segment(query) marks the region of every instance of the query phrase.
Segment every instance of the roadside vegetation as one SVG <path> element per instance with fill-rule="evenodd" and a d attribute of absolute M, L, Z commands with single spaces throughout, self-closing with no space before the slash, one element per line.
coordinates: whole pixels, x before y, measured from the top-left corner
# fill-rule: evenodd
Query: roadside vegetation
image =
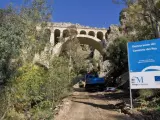
<path fill-rule="evenodd" d="M 73 79 L 78 76 L 81 71 L 86 71 L 87 64 L 84 63 L 85 57 L 77 53 L 80 46 L 80 44 L 76 37 L 76 30 L 75 26 L 69 27 L 64 35 L 60 40 L 63 41 L 65 37 L 69 37 L 69 42 L 65 44 L 65 48 L 60 56 L 53 59 L 49 59 L 50 66 L 48 68 L 42 65 L 37 64 L 33 64 L 33 59 L 36 53 L 41 53 L 46 46 L 50 46 L 48 34 L 50 34 L 44 29 L 48 22 L 50 22 L 52 17 L 52 9 L 51 7 L 52 1 L 44 0 L 24 0 L 24 4 L 18 8 L 15 8 L 11 5 L 4 9 L 0 9 L 0 54 L 1 52 L 0 61 L 0 84 L 2 84 L 0 87 L 0 120 L 18 120 L 31 119 L 35 120 L 44 119 L 53 119 L 55 106 L 64 98 L 69 95 L 72 90 Z M 119 29 L 122 31 L 123 35 L 117 38 L 111 43 L 109 45 L 106 51 L 109 59 L 114 68 L 115 78 L 128 71 L 127 48 L 127 42 L 132 41 L 138 41 L 146 39 L 160 38 L 159 23 L 160 19 L 159 14 L 160 4 L 160 0 L 114 0 L 117 4 L 122 3 L 126 5 L 126 7 L 120 14 L 120 19 L 121 25 Z M 151 110 L 156 112 L 160 110 L 160 90 L 139 90 L 137 93 L 141 102 L 141 106 L 137 109 L 144 112 Z M 40 25 L 42 29 L 38 32 L 35 26 Z"/>
<path fill-rule="evenodd" d="M 120 71 L 116 73 L 120 73 L 121 74 L 128 71 L 127 52 L 127 47 L 126 42 L 133 41 L 139 41 L 143 40 L 159 38 L 160 37 L 160 33 L 159 29 L 160 25 L 159 23 L 160 19 L 159 16 L 160 4 L 160 0 L 113 0 L 114 3 L 118 4 L 122 4 L 126 6 L 121 12 L 120 15 L 120 19 L 119 19 L 121 24 L 120 29 L 123 33 L 123 37 L 118 38 L 109 46 L 109 50 L 111 54 L 109 55 L 111 59 L 113 65 L 116 65 L 116 68 Z M 136 98 L 136 101 L 139 101 L 140 105 L 135 109 L 137 109 L 146 115 L 147 115 L 151 114 L 153 118 L 156 119 L 160 118 L 158 117 L 153 117 L 155 115 L 159 116 L 158 115 L 160 111 L 160 101 L 159 103 L 160 97 L 160 91 L 157 89 L 146 89 L 144 90 L 140 90 L 136 91 L 136 97 L 137 95 L 140 97 Z"/>
<path fill-rule="evenodd" d="M 35 0 L 31 1 L 29 0 L 25 0 L 23 6 L 21 6 L 17 9 L 12 6 L 10 6 L 4 9 L 0 9 L 0 51 L 1 55 L 0 60 L 0 79 L 1 85 L 0 96 L 0 119 L 7 120 L 17 120 L 32 119 L 36 120 L 43 119 L 53 119 L 54 114 L 54 110 L 57 104 L 65 97 L 69 95 L 72 90 L 73 80 L 77 75 L 74 71 L 69 69 L 69 58 L 63 55 L 60 57 L 56 57 L 53 59 L 49 59 L 50 66 L 48 68 L 42 65 L 37 64 L 33 64 L 33 59 L 36 53 L 39 53 L 44 50 L 45 47 L 50 45 L 49 41 L 48 32 L 43 29 L 51 19 L 52 10 L 50 4 L 52 4 L 52 1 L 42 0 Z M 37 25 L 40 25 L 42 29 L 39 31 L 35 30 Z M 78 69 L 78 66 L 75 68 Z"/>

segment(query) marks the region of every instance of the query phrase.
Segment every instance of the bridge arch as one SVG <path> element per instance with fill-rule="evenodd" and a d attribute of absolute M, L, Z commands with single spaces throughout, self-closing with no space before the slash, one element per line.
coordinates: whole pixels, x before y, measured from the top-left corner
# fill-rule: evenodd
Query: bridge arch
<path fill-rule="evenodd" d="M 81 29 L 80 34 L 82 34 L 86 35 L 87 34 L 86 31 L 82 30 Z"/>
<path fill-rule="evenodd" d="M 70 30 L 67 29 L 63 30 L 63 38 L 69 37 L 69 31 Z"/>
<path fill-rule="evenodd" d="M 93 31 L 89 31 L 88 35 L 95 37 L 95 33 Z"/>
<path fill-rule="evenodd" d="M 103 33 L 99 31 L 98 33 L 97 31 L 97 38 L 101 40 L 103 40 Z"/>
<path fill-rule="evenodd" d="M 86 44 L 93 47 L 94 49 L 98 50 L 101 54 L 102 56 L 103 54 L 103 47 L 101 43 L 101 39 L 100 41 L 98 38 L 88 35 L 78 34 L 77 37 L 81 45 L 82 44 Z M 65 50 L 65 46 L 67 42 L 68 44 L 69 40 L 70 39 L 66 40 L 65 44 L 64 42 L 61 48 L 60 53 L 63 51 L 64 48 Z"/>
<path fill-rule="evenodd" d="M 43 37 L 45 38 L 45 42 L 49 42 L 50 40 L 51 34 L 51 30 L 47 28 L 44 30 L 44 36 Z"/>
<path fill-rule="evenodd" d="M 61 31 L 59 29 L 55 29 L 54 31 L 54 35 L 55 45 L 59 42 L 59 39 Z"/>

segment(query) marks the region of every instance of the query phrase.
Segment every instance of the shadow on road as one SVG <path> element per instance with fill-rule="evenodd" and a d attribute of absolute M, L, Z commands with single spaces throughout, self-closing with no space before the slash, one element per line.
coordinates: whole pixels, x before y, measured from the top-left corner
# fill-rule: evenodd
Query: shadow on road
<path fill-rule="evenodd" d="M 85 92 L 85 89 L 83 88 L 74 88 L 72 89 L 76 92 Z"/>
<path fill-rule="evenodd" d="M 88 105 L 99 108 L 107 110 L 114 110 L 115 108 L 116 107 L 112 104 L 104 105 L 92 103 L 88 102 L 84 102 L 80 101 L 72 100 L 74 102 L 80 103 Z"/>
<path fill-rule="evenodd" d="M 118 99 L 125 98 L 129 98 L 129 93 L 128 92 L 124 92 L 116 93 L 112 92 L 114 93 L 108 93 L 110 94 L 107 93 L 103 95 L 108 99 Z"/>
<path fill-rule="evenodd" d="M 86 91 L 85 88 L 74 88 L 72 89 L 76 92 L 86 92 L 91 93 L 102 92 L 102 89 L 101 91 L 99 90 L 95 90 L 97 89 L 93 90 L 90 90 Z"/>

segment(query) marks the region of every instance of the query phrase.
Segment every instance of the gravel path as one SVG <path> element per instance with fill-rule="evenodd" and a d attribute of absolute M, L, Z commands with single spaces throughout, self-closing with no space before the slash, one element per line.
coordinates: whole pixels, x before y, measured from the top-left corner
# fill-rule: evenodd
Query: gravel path
<path fill-rule="evenodd" d="M 65 101 L 63 106 L 60 110 L 58 114 L 55 118 L 55 120 L 133 120 L 129 116 L 119 112 L 119 111 L 112 108 L 111 104 L 115 104 L 119 101 L 117 100 L 108 100 L 104 97 L 103 92 L 99 92 L 91 93 L 85 92 L 83 88 L 75 88 L 75 91 L 72 96 L 71 96 Z"/>

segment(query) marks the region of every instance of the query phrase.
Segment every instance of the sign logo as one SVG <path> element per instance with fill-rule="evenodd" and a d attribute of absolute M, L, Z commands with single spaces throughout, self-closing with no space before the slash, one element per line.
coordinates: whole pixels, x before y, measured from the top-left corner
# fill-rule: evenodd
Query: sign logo
<path fill-rule="evenodd" d="M 160 76 L 155 76 L 155 80 L 156 82 L 160 82 Z"/>
<path fill-rule="evenodd" d="M 143 77 L 139 77 L 133 76 L 131 80 L 132 83 L 144 83 Z"/>

